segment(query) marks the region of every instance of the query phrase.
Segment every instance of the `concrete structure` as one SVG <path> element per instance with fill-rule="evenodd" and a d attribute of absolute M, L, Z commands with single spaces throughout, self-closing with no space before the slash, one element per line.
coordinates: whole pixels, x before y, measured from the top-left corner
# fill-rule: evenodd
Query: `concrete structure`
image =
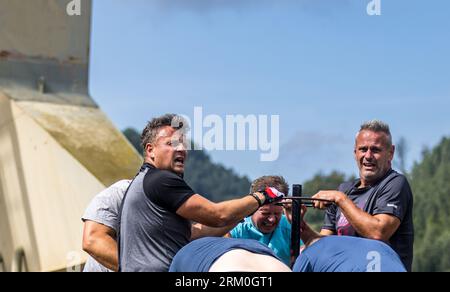
<path fill-rule="evenodd" d="M 91 0 L 81 0 L 81 16 L 70 16 L 65 12 L 70 0 L 0 0 L 0 228 L 0 270 L 59 271 L 84 262 L 87 256 L 81 251 L 82 225 L 80 217 L 93 196 L 105 187 L 120 179 L 133 177 L 141 163 L 141 157 L 101 111 L 88 94 L 88 77 Z"/>

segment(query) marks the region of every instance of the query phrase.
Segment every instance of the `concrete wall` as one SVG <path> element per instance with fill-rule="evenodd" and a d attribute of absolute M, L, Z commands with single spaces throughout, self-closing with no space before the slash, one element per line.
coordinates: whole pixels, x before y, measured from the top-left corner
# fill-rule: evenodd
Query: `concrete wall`
<path fill-rule="evenodd" d="M 97 106 L 88 95 L 88 76 L 90 41 L 91 7 L 91 0 L 80 0 L 81 6 L 81 16 L 68 16 L 66 9 L 71 0 L 0 0 L 0 86 L 9 89 L 21 90 L 23 86 L 27 89 L 37 90 L 41 88 L 45 91 L 46 95 L 26 94 L 9 94 L 15 99 L 49 101 L 70 104 L 88 106 Z M 65 97 L 64 94 L 76 95 L 69 98 Z"/>
<path fill-rule="evenodd" d="M 31 225 L 29 213 L 29 205 L 26 198 L 27 194 L 24 180 L 23 167 L 18 146 L 18 135 L 14 121 L 15 119 L 12 108 L 13 104 L 8 98 L 0 93 L 0 186 L 2 197 L 0 201 L 2 205 L 0 214 L 2 223 L 0 232 L 1 240 L 0 251 L 6 262 L 7 269 L 11 270 L 13 260 L 15 251 L 22 248 L 30 252 L 36 251 L 36 243 L 33 239 L 33 233 L 31 230 Z M 40 265 L 38 257 L 29 258 L 29 265 L 38 269 Z"/>
<path fill-rule="evenodd" d="M 85 261 L 86 256 L 81 250 L 82 223 L 80 219 L 91 198 L 106 186 L 119 179 L 132 178 L 142 162 L 139 155 L 98 109 L 31 102 L 16 101 L 0 93 L 0 250 L 6 261 L 8 270 L 12 269 L 13 255 L 20 248 L 24 249 L 29 269 L 33 271 L 54 271 L 63 269 L 68 265 L 79 264 Z M 84 117 L 84 122 L 79 121 L 80 117 Z M 76 254 L 75 259 L 67 258 Z"/>
<path fill-rule="evenodd" d="M 72 0 L 0 0 L 0 44 L 1 50 L 17 55 L 29 58 L 43 58 L 82 63 L 88 63 L 89 55 L 91 4 L 91 0 L 81 0 L 81 16 L 69 16 L 66 12 L 66 7 Z"/>
<path fill-rule="evenodd" d="M 13 270 L 16 252 L 23 248 L 29 271 L 51 271 L 64 270 L 67 266 L 82 263 L 87 257 L 81 250 L 82 226 L 81 217 L 89 202 L 96 193 L 118 180 L 133 177 L 142 162 L 142 158 L 120 132 L 113 125 L 88 94 L 88 79 L 91 9 L 91 0 L 81 0 L 81 16 L 69 16 L 65 9 L 72 0 L 0 0 L 0 253 L 4 257 L 8 271 Z"/>

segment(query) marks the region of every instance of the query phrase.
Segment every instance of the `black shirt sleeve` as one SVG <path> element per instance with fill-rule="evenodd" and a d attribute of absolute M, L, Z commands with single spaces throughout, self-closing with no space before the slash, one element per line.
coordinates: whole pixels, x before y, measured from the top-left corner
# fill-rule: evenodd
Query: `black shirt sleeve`
<path fill-rule="evenodd" d="M 322 227 L 322 229 L 324 229 L 332 231 L 336 233 L 336 217 L 337 207 L 334 205 L 330 205 L 327 209 L 325 213 L 324 223 Z"/>
<path fill-rule="evenodd" d="M 154 203 L 174 213 L 195 193 L 181 177 L 169 171 L 161 170 L 155 170 L 155 171 L 147 174 L 144 180 L 144 188 L 146 196 Z"/>
<path fill-rule="evenodd" d="M 395 216 L 401 220 L 399 221 L 403 221 L 405 215 L 412 197 L 412 193 L 409 184 L 404 176 L 399 175 L 393 178 L 385 187 L 382 192 L 378 195 L 374 209 L 372 213 L 373 215 L 380 214 L 389 214 Z"/>

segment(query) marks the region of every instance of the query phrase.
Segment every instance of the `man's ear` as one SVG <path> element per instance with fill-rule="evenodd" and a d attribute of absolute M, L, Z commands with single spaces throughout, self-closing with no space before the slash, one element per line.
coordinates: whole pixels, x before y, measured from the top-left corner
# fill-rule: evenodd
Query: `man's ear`
<path fill-rule="evenodd" d="M 391 148 L 390 152 L 391 150 L 391 160 L 393 160 L 395 152 L 395 145 L 392 145 Z"/>
<path fill-rule="evenodd" d="M 145 149 L 146 157 L 151 158 L 149 159 L 154 160 L 155 156 L 154 152 L 154 148 L 152 144 L 151 143 L 147 143 L 145 147 Z"/>

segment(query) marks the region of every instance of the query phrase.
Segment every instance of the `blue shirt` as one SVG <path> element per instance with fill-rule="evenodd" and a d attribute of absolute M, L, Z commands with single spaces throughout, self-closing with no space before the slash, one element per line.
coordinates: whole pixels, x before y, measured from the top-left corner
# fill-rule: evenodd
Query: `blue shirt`
<path fill-rule="evenodd" d="M 273 232 L 268 234 L 264 234 L 258 230 L 256 226 L 253 223 L 251 217 L 247 217 L 244 222 L 237 225 L 230 233 L 233 238 L 253 239 L 267 246 L 274 251 L 277 256 L 287 265 L 290 266 L 291 225 L 285 216 L 283 215 L 277 227 Z"/>
<path fill-rule="evenodd" d="M 296 262 L 293 269 L 294 272 L 389 272 L 406 272 L 405 268 L 396 252 L 386 244 L 380 241 L 356 237 L 342 236 L 328 236 L 319 240 L 308 248 L 304 250 Z"/>

